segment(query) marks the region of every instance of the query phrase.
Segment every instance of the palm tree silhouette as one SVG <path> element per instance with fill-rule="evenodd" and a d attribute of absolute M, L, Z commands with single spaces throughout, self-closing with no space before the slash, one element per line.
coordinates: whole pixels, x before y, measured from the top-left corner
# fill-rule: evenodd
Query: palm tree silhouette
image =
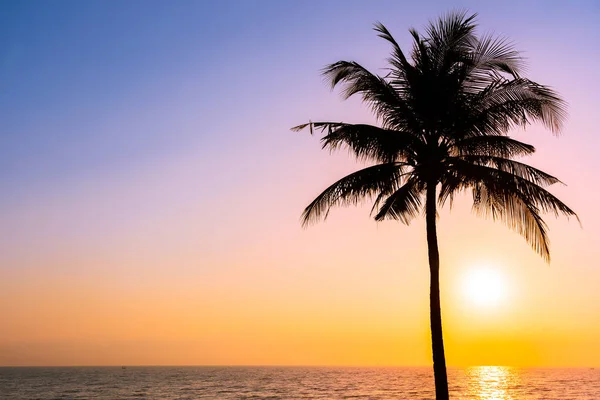
<path fill-rule="evenodd" d="M 360 159 L 371 161 L 373 165 L 353 173 L 332 184 L 307 206 L 302 215 L 303 225 L 326 218 L 332 206 L 355 204 L 365 198 L 375 198 L 372 210 L 376 220 L 395 219 L 407 224 L 423 210 L 425 215 L 430 273 L 430 316 L 436 399 L 449 399 L 441 320 L 439 270 L 440 264 L 436 228 L 437 207 L 442 206 L 460 192 L 472 191 L 474 212 L 501 220 L 522 235 L 535 251 L 548 261 L 550 257 L 546 225 L 540 214 L 545 211 L 577 217 L 575 212 L 544 188 L 560 181 L 545 172 L 513 159 L 535 152 L 534 147 L 506 136 L 511 128 L 540 121 L 555 134 L 559 132 L 566 114 L 563 100 L 551 89 L 521 76 L 523 61 L 518 52 L 504 39 L 488 35 L 476 36 L 475 14 L 468 16 L 463 12 L 453 12 L 429 24 L 424 37 L 412 28 L 413 47 L 410 62 L 385 26 L 378 22 L 373 29 L 393 46 L 386 77 L 376 76 L 354 61 L 340 61 L 325 67 L 323 74 L 333 86 L 342 85 L 345 99 L 359 93 L 374 113 L 380 126 L 334 122 L 311 122 L 291 128 L 296 131 L 306 128 L 323 131 L 322 146 L 331 150 L 346 147 Z"/>

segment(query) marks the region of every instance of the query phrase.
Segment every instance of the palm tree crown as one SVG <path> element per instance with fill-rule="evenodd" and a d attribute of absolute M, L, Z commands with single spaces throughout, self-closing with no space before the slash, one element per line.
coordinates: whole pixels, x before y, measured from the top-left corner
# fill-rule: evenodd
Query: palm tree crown
<path fill-rule="evenodd" d="M 395 219 L 407 224 L 423 210 L 429 188 L 438 204 L 442 206 L 460 192 L 470 190 L 473 195 L 473 208 L 477 213 L 501 220 L 524 237 L 536 252 L 549 262 L 550 257 L 546 225 L 540 214 L 544 212 L 577 216 L 570 208 L 545 189 L 558 181 L 556 177 L 513 159 L 534 152 L 534 147 L 506 136 L 512 128 L 539 121 L 556 134 L 560 132 L 565 115 L 565 104 L 555 92 L 522 76 L 523 60 L 507 40 L 490 36 L 476 37 L 474 15 L 468 16 L 464 13 L 452 13 L 427 26 L 425 37 L 412 29 L 413 46 L 409 60 L 385 26 L 379 23 L 374 26 L 378 35 L 389 42 L 392 48 L 388 72 L 384 77 L 373 74 L 354 61 L 339 61 L 328 66 L 322 71 L 333 87 L 341 85 L 345 99 L 359 93 L 378 119 L 379 126 L 336 122 L 312 122 L 291 128 L 296 131 L 306 128 L 324 131 L 323 147 L 328 149 L 349 148 L 357 157 L 375 163 L 337 181 L 326 189 L 303 211 L 303 224 L 326 218 L 331 206 L 354 204 L 366 197 L 374 198 L 373 212 L 376 220 Z"/>

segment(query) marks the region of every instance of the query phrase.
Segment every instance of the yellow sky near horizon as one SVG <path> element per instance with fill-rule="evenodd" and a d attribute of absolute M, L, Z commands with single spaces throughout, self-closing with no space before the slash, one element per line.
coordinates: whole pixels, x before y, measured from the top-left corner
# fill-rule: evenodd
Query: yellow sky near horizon
<path fill-rule="evenodd" d="M 428 314 L 428 278 L 422 221 L 408 228 L 391 223 L 375 224 L 355 210 L 338 210 L 329 222 L 292 234 L 299 247 L 288 245 L 263 255 L 253 250 L 223 256 L 219 268 L 206 273 L 197 271 L 178 276 L 171 274 L 179 269 L 135 270 L 140 276 L 118 277 L 96 270 L 95 275 L 73 269 L 67 277 L 27 276 L 11 282 L 3 293 L 0 310 L 5 325 L 0 335 L 1 363 L 7 365 L 206 365 L 428 365 L 430 360 Z M 588 303 L 586 289 L 576 292 L 583 272 L 564 268 L 565 254 L 559 250 L 552 253 L 557 260 L 549 266 L 536 256 L 522 239 L 501 225 L 471 216 L 467 208 L 458 206 L 450 213 L 444 211 L 440 219 L 440 245 L 442 257 L 442 298 L 448 365 L 595 366 L 598 359 L 597 336 L 600 332 L 599 305 Z M 465 281 L 474 270 L 483 268 L 496 270 L 506 283 L 506 290 L 494 305 L 477 304 L 465 297 Z M 324 238 L 348 229 L 354 230 L 342 242 L 324 243 Z M 582 235 L 576 222 L 562 226 L 566 235 Z M 450 240 L 467 217 L 468 231 L 461 230 L 459 242 Z M 570 297 L 554 295 L 558 291 L 569 291 Z M 563 236 L 553 230 L 555 241 Z"/>

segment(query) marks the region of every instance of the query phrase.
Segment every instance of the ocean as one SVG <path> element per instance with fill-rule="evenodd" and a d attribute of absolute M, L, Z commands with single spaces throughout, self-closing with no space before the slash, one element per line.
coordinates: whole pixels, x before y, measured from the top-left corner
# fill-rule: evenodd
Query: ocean
<path fill-rule="evenodd" d="M 307 367 L 59 367 L 2 367 L 0 371 L 0 400 L 104 399 L 109 400 L 134 399 L 186 400 L 199 399 L 387 399 L 434 399 L 431 368 Z M 506 400 L 510 399 L 529 400 L 569 400 L 600 399 L 600 369 L 526 369 L 507 367 L 472 367 L 461 369 L 449 369 L 451 399 Z"/>

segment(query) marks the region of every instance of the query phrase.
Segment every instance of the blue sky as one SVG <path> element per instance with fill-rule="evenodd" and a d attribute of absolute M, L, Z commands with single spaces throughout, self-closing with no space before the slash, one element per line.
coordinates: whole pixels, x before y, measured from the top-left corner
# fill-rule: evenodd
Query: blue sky
<path fill-rule="evenodd" d="M 318 69 L 328 62 L 341 57 L 360 57 L 365 48 L 378 46 L 384 55 L 385 44 L 373 40 L 372 23 L 379 20 L 389 24 L 401 41 L 406 43 L 406 27 L 418 27 L 448 8 L 432 1 L 411 5 L 398 1 L 368 3 L 355 1 L 341 2 L 220 1 L 216 2 L 85 2 L 67 1 L 50 3 L 20 2 L 2 2 L 0 35 L 3 49 L 0 62 L 0 115 L 2 126 L 1 181 L 12 186 L 3 193 L 41 182 L 114 168 L 129 168 L 131 163 L 196 144 L 212 143 L 251 136 L 250 131 L 219 133 L 218 119 L 244 119 L 260 115 L 267 120 L 276 116 L 260 112 L 269 108 L 278 113 L 281 103 L 304 97 L 301 88 L 316 81 Z M 551 69 L 567 67 L 572 43 L 593 45 L 598 5 L 593 2 L 572 2 L 549 6 L 543 2 L 519 2 L 519 7 L 461 2 L 454 6 L 479 12 L 482 27 L 501 31 L 519 42 L 527 31 L 545 42 L 550 54 L 557 54 L 554 60 L 533 59 L 538 63 L 552 63 Z M 202 121 L 202 128 L 193 130 L 184 122 L 191 118 Z M 513 22 L 511 27 L 502 22 L 508 17 Z M 373 60 L 373 66 L 381 66 L 380 60 Z"/>

